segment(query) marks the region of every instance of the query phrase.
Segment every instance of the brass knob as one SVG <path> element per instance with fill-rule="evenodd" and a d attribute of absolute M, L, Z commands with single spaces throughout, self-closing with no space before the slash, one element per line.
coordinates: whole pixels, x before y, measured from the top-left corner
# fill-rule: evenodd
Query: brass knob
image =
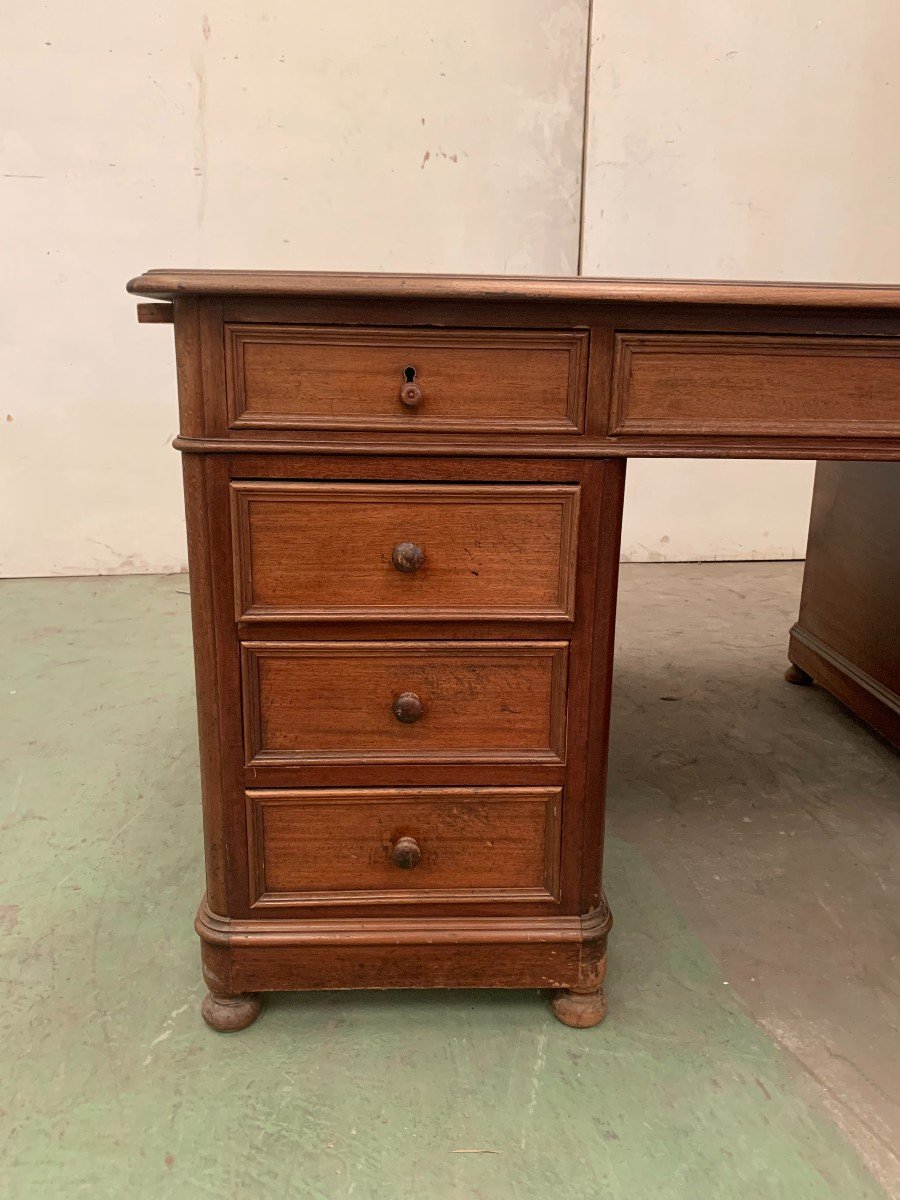
<path fill-rule="evenodd" d="M 416 722 L 422 717 L 424 709 L 421 699 L 414 692 L 404 692 L 395 698 L 392 705 L 392 710 L 396 719 L 402 723 L 411 724 Z"/>
<path fill-rule="evenodd" d="M 392 566 L 398 571 L 405 573 L 412 573 L 418 570 L 423 565 L 425 557 L 423 550 L 416 544 L 409 542 L 401 542 L 394 547 L 391 557 Z"/>
<path fill-rule="evenodd" d="M 393 846 L 391 852 L 391 859 L 395 866 L 402 869 L 412 869 L 420 862 L 421 856 L 420 847 L 414 838 L 407 836 L 402 836 Z"/>

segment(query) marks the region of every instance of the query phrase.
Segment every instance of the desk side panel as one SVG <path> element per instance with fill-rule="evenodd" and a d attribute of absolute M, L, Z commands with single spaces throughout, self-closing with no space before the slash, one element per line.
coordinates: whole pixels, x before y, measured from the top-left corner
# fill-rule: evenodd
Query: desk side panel
<path fill-rule="evenodd" d="M 799 620 L 792 632 L 789 658 L 892 742 L 900 747 L 900 463 L 821 463 L 817 469 Z"/>

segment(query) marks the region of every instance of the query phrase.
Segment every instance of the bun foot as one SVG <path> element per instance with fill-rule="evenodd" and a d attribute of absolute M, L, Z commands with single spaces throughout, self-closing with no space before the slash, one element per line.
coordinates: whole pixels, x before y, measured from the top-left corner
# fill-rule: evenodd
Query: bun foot
<path fill-rule="evenodd" d="M 791 663 L 785 672 L 784 677 L 786 681 L 792 684 L 800 686 L 810 686 L 814 683 L 811 676 L 795 664 Z"/>
<path fill-rule="evenodd" d="M 552 996 L 551 1005 L 553 1013 L 562 1023 L 575 1028 L 589 1028 L 597 1025 L 606 1017 L 607 1007 L 604 989 L 600 987 L 594 991 L 587 993 L 580 993 L 567 990 L 559 990 Z"/>
<path fill-rule="evenodd" d="M 260 996 L 253 994 L 244 994 L 232 996 L 209 992 L 201 1003 L 201 1014 L 207 1025 L 218 1032 L 230 1032 L 242 1030 L 252 1024 L 260 1013 L 262 1001 Z"/>

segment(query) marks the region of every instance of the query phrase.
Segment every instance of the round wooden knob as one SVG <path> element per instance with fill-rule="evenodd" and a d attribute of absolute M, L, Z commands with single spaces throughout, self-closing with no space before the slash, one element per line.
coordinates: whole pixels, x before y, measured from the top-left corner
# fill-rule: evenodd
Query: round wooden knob
<path fill-rule="evenodd" d="M 414 692 L 403 692 L 393 701 L 392 710 L 394 715 L 399 722 L 410 724 L 415 723 L 422 717 L 424 709 L 421 699 Z"/>
<path fill-rule="evenodd" d="M 398 839 L 391 851 L 391 859 L 395 866 L 402 869 L 412 869 L 420 862 L 421 856 L 420 847 L 415 839 L 407 835 Z"/>
<path fill-rule="evenodd" d="M 416 409 L 421 405 L 424 399 L 424 394 L 421 387 L 415 382 L 407 381 L 402 384 L 400 389 L 399 396 L 400 402 L 406 407 L 410 409 Z"/>
<path fill-rule="evenodd" d="M 420 546 L 410 542 L 401 542 L 394 547 L 391 557 L 391 563 L 396 570 L 405 573 L 412 573 L 416 571 L 423 565 L 425 556 Z"/>

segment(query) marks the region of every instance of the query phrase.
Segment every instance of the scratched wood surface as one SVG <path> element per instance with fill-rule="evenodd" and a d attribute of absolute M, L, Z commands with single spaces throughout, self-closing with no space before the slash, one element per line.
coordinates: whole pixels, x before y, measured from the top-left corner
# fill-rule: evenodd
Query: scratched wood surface
<path fill-rule="evenodd" d="M 250 856 L 255 869 L 256 909 L 262 902 L 299 905 L 324 901 L 373 899 L 390 902 L 494 899 L 531 901 L 555 898 L 558 872 L 561 789 L 368 789 L 255 791 L 248 794 L 248 816 L 253 837 Z M 414 856 L 399 860 L 395 850 L 401 839 L 413 843 Z"/>
<path fill-rule="evenodd" d="M 248 759 L 270 756 L 275 759 L 335 758 L 350 762 L 380 755 L 423 761 L 472 757 L 491 760 L 540 758 L 562 760 L 565 752 L 565 708 L 567 647 L 565 643 L 435 642 L 394 642 L 378 643 L 244 643 L 244 695 L 248 702 L 246 732 Z M 404 692 L 421 698 L 422 715 L 409 724 L 398 718 L 393 704 Z"/>
<path fill-rule="evenodd" d="M 588 331 L 467 331 L 280 325 L 225 325 L 227 401 L 231 428 L 458 430 L 577 432 L 582 425 L 588 343 Z"/>
<path fill-rule="evenodd" d="M 237 567 L 237 616 L 259 619 L 410 617 L 444 619 L 506 616 L 515 619 L 565 619 L 573 616 L 579 490 L 572 486 L 498 486 L 292 483 L 268 482 L 232 484 Z M 396 564 L 393 551 L 406 544 L 415 547 L 414 562 Z"/>

